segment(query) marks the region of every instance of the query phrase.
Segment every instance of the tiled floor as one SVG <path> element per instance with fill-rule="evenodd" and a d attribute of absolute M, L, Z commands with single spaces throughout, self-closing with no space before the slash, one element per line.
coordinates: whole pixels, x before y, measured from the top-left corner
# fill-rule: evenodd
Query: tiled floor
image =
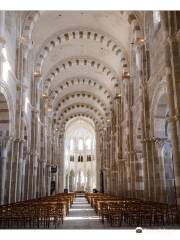
<path fill-rule="evenodd" d="M 104 225 L 96 214 L 94 210 L 84 197 L 77 197 L 74 202 L 71 208 L 70 209 L 69 214 L 64 220 L 64 224 L 59 227 L 62 229 L 109 229 L 111 228 L 109 224 L 108 223 L 104 223 Z"/>

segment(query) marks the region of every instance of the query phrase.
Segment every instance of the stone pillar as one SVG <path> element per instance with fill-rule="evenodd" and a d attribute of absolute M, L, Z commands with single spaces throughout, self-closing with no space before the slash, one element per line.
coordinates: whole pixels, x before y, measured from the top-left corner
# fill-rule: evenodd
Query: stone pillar
<path fill-rule="evenodd" d="M 33 198 L 37 198 L 38 192 L 37 180 L 38 168 L 38 157 L 36 152 L 35 157 L 33 165 Z"/>
<path fill-rule="evenodd" d="M 157 185 L 157 190 L 159 194 L 157 194 L 157 196 L 156 200 L 160 202 L 166 202 L 167 200 L 166 186 L 165 179 L 165 171 L 163 161 L 161 154 L 158 153 L 160 152 L 156 152 L 160 149 L 162 149 L 162 144 L 164 144 L 164 141 L 159 141 L 158 139 L 154 139 L 153 144 L 154 151 L 154 155 L 156 156 L 158 162 L 157 169 L 158 167 L 156 174 L 159 174 L 158 178 L 156 179 Z"/>
<path fill-rule="evenodd" d="M 11 168 L 13 147 L 13 137 L 9 137 L 8 143 L 7 146 L 7 153 L 6 170 L 6 175 L 5 184 L 5 188 L 4 203 L 9 203 L 10 194 L 11 184 Z"/>
<path fill-rule="evenodd" d="M 46 166 L 46 175 L 47 173 L 46 178 L 46 195 L 49 196 L 50 196 L 51 182 L 51 166 L 52 165 L 48 164 Z"/>
<path fill-rule="evenodd" d="M 2 139 L 0 139 L 0 149 L 1 155 L 0 162 L 1 160 L 0 167 L 0 203 L 2 204 L 4 203 L 5 193 L 5 188 L 6 174 L 7 168 L 6 170 L 7 165 L 7 161 L 8 161 L 7 157 L 8 149 L 7 150 L 8 141 L 9 139 L 5 137 Z"/>
<path fill-rule="evenodd" d="M 18 171 L 18 163 L 17 159 L 19 155 L 19 142 L 20 140 L 16 138 L 14 141 L 13 148 L 12 158 L 11 167 L 11 189 L 10 187 L 11 191 L 10 190 L 11 195 L 10 202 L 13 203 L 11 202 L 16 202 L 17 200 L 17 187 Z"/>
<path fill-rule="evenodd" d="M 149 115 L 149 101 L 147 85 L 146 75 L 145 71 L 146 67 L 144 64 L 146 58 L 146 54 L 145 47 L 143 44 L 139 47 L 141 62 L 141 75 L 140 80 L 141 78 L 141 84 L 140 89 L 141 87 L 140 96 L 142 105 L 141 106 L 141 121 L 142 137 L 142 141 L 144 160 L 144 188 L 145 186 L 144 193 L 144 198 L 148 200 L 155 200 L 156 198 L 156 190 L 155 185 L 156 187 L 155 178 L 154 159 L 152 153 L 152 142 L 150 136 L 150 131 L 149 124 L 150 126 L 149 119 L 150 119 Z"/>
<path fill-rule="evenodd" d="M 25 167 L 24 174 L 24 190 L 23 197 L 24 195 L 24 200 L 28 200 L 29 198 L 29 193 L 28 195 L 29 191 L 29 182 L 30 178 L 29 180 L 30 165 L 30 159 L 31 155 L 30 151 L 27 151 L 27 154 L 26 159 L 24 163 L 25 164 L 24 169 Z"/>
<path fill-rule="evenodd" d="M 36 198 L 38 198 L 42 196 L 42 163 L 38 158 L 37 165 L 37 171 L 36 186 Z"/>
<path fill-rule="evenodd" d="M 21 189 L 21 201 L 24 201 L 25 199 L 25 177 L 26 171 L 25 173 L 26 169 L 26 159 L 23 159 L 22 166 L 22 174 Z"/>
<path fill-rule="evenodd" d="M 174 72 L 174 68 L 172 58 L 173 53 L 172 50 L 172 45 L 171 36 L 169 32 L 168 25 L 168 12 L 162 12 L 161 14 L 162 22 L 162 26 L 164 33 L 164 52 L 165 56 L 166 74 L 167 94 L 168 99 L 169 115 L 169 120 L 171 135 L 172 146 L 173 152 L 173 161 L 175 178 L 176 192 L 177 204 L 180 205 L 180 163 L 179 159 L 180 155 L 180 148 L 178 138 L 177 124 L 176 124 L 178 119 L 176 111 L 177 109 L 175 105 L 175 101 L 174 96 L 176 96 L 176 93 L 174 88 L 174 84 L 177 83 L 175 77 Z"/>
<path fill-rule="evenodd" d="M 38 155 L 34 152 L 31 152 L 31 153 L 28 169 L 29 169 L 28 178 L 28 199 L 31 199 L 35 197 L 36 193 L 35 190 L 36 192 L 36 180 L 37 172 L 34 172 L 37 170 L 36 155 Z"/>
<path fill-rule="evenodd" d="M 22 200 L 21 198 L 21 194 L 23 189 L 22 188 L 22 184 L 23 178 L 22 180 L 23 176 L 22 177 L 23 173 L 23 167 L 24 163 L 22 162 L 24 162 L 23 157 L 23 140 L 22 138 L 19 142 L 19 155 L 17 170 L 17 179 L 16 194 L 16 201 L 20 201 Z"/>
<path fill-rule="evenodd" d="M 5 45 L 6 42 L 5 37 L 4 31 L 5 23 L 5 11 L 0 11 L 0 76 L 2 76 L 2 69 L 3 61 L 4 61 L 2 53 L 2 49 Z"/>
<path fill-rule="evenodd" d="M 44 160 L 42 163 L 42 176 L 41 174 L 42 178 L 42 187 L 41 185 L 42 189 L 42 196 L 45 196 L 46 194 L 46 177 L 45 173 L 46 169 L 46 163 Z"/>

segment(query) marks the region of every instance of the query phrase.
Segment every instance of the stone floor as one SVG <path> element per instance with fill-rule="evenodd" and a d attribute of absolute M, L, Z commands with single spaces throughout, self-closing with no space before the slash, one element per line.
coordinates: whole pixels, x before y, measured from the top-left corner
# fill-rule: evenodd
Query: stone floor
<path fill-rule="evenodd" d="M 70 209 L 69 214 L 64 220 L 64 224 L 59 227 L 62 229 L 112 229 L 112 227 L 107 223 L 102 224 L 101 220 L 96 214 L 94 210 L 84 197 L 76 197 L 76 198 Z"/>

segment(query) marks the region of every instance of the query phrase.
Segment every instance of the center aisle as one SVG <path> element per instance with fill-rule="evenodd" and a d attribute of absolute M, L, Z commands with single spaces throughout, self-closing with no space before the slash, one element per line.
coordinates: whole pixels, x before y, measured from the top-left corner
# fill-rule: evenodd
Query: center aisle
<path fill-rule="evenodd" d="M 69 211 L 69 215 L 64 219 L 64 224 L 59 228 L 64 229 L 109 229 L 112 227 L 107 223 L 105 222 L 104 224 L 102 223 L 100 218 L 97 215 L 94 210 L 91 206 L 87 201 L 85 197 L 76 197 L 76 198 Z"/>

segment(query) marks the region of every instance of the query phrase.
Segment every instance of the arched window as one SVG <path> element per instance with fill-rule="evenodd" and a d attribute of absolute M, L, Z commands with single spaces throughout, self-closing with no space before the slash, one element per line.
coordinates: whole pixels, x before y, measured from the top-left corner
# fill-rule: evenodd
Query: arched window
<path fill-rule="evenodd" d="M 86 148 L 87 150 L 91 150 L 91 139 L 89 137 L 86 141 Z"/>
<path fill-rule="evenodd" d="M 79 139 L 78 144 L 78 148 L 79 150 L 83 150 L 83 140 L 81 139 Z"/>
<path fill-rule="evenodd" d="M 140 67 L 140 56 L 138 50 L 135 54 L 136 64 L 137 69 L 138 68 L 139 71 Z"/>
<path fill-rule="evenodd" d="M 74 149 L 74 142 L 72 138 L 70 141 L 70 151 L 73 151 Z"/>
<path fill-rule="evenodd" d="M 91 155 L 87 155 L 87 161 L 90 162 L 91 160 Z"/>
<path fill-rule="evenodd" d="M 155 27 L 159 24 L 161 20 L 160 17 L 160 11 L 153 11 L 153 22 Z"/>
<path fill-rule="evenodd" d="M 70 161 L 73 162 L 74 162 L 74 156 L 70 156 Z"/>

